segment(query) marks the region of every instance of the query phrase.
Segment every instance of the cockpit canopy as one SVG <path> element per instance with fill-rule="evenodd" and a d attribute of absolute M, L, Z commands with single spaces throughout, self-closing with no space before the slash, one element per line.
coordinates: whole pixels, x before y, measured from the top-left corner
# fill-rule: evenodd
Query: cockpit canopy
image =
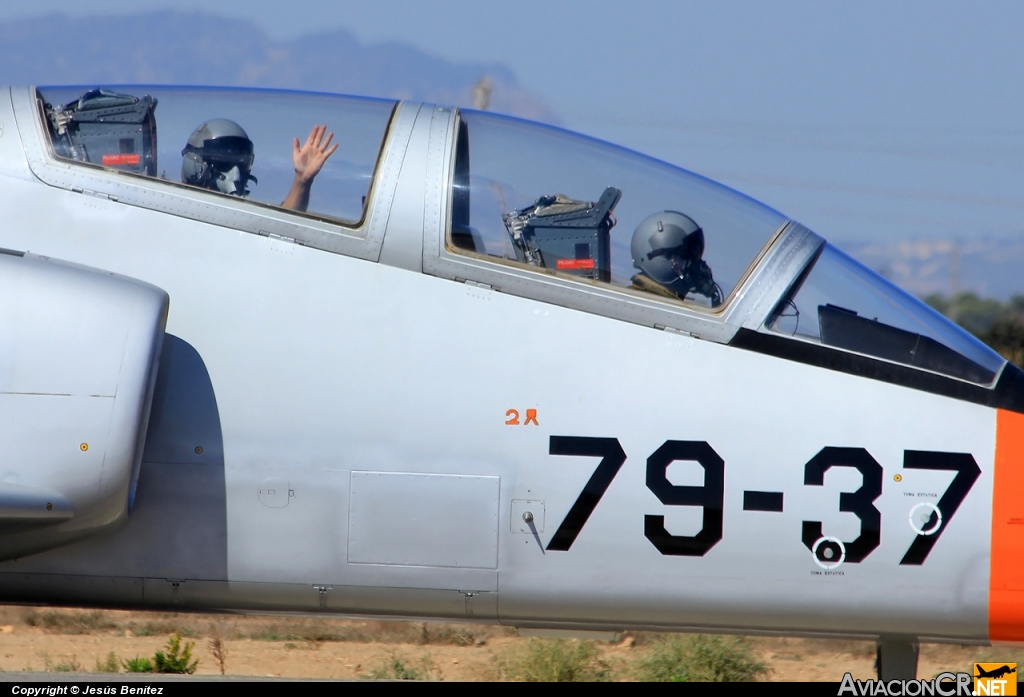
<path fill-rule="evenodd" d="M 689 308 L 721 310 L 732 302 L 739 286 L 775 241 L 784 237 L 788 220 L 778 212 L 728 188 L 687 171 L 622 148 L 551 127 L 487 113 L 463 110 L 458 128 L 449 245 L 454 251 L 625 291 Z M 907 366 L 980 385 L 992 385 L 1006 361 L 960 327 L 830 245 L 823 244 L 796 273 L 782 298 L 770 300 L 774 308 L 759 331 Z"/>
<path fill-rule="evenodd" d="M 447 248 L 450 255 L 495 269 L 514 270 L 520 279 L 554 277 L 593 294 L 595 288 L 618 308 L 610 315 L 628 319 L 631 306 L 667 308 L 677 320 L 718 323 L 720 340 L 753 329 L 771 339 L 903 366 L 982 386 L 994 385 L 1006 361 L 967 332 L 773 209 L 701 176 L 626 149 L 557 128 L 485 112 L 462 110 L 456 115 Z M 212 200 L 225 197 L 314 217 L 328 226 L 357 227 L 366 216 L 368 198 L 396 106 L 392 101 L 286 91 L 179 87 L 42 87 L 36 90 L 52 156 L 81 166 L 119 172 L 135 181 L 152 180 L 186 188 Z M 306 201 L 297 206 L 289 191 L 298 176 L 293 156 L 299 142 L 319 123 L 333 132 L 338 151 L 324 161 Z M 800 262 L 783 250 L 799 229 L 809 243 Z M 529 281 L 515 291 L 530 296 Z M 753 305 L 763 308 L 750 323 Z"/>

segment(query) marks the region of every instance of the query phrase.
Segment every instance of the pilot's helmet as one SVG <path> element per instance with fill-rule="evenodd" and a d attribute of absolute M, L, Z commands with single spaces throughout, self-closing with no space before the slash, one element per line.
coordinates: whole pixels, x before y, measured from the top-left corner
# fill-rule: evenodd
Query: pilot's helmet
<path fill-rule="evenodd" d="M 249 181 L 257 181 L 250 174 L 254 159 L 254 146 L 244 130 L 236 122 L 226 119 L 215 119 L 204 123 L 193 131 L 182 153 L 182 179 L 184 183 L 242 197 L 249 193 L 247 186 Z"/>
<path fill-rule="evenodd" d="M 662 211 L 649 216 L 638 225 L 634 232 L 631 243 L 631 253 L 634 266 L 653 280 L 667 287 L 673 286 L 680 278 L 681 264 L 702 259 L 704 248 L 704 237 L 702 229 L 694 220 L 684 214 L 674 211 Z"/>

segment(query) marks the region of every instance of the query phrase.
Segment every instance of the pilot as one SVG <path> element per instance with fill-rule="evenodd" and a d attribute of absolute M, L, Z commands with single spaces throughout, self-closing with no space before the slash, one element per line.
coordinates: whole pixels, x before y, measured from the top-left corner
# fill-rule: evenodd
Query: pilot
<path fill-rule="evenodd" d="M 226 119 L 215 119 L 204 123 L 194 130 L 182 152 L 182 181 L 187 184 L 242 197 L 249 195 L 248 182 L 259 183 L 250 173 L 254 160 L 254 145 L 244 130 L 236 122 Z M 333 133 L 325 135 L 326 125 L 313 128 L 304 144 L 294 139 L 292 156 L 295 175 L 290 191 L 281 205 L 287 209 L 303 212 L 307 210 L 312 182 L 327 160 L 338 148 L 338 144 L 331 145 Z"/>
<path fill-rule="evenodd" d="M 704 250 L 704 234 L 699 225 L 690 217 L 675 211 L 663 211 L 647 217 L 635 229 L 631 242 L 631 254 L 634 265 L 640 272 L 631 278 L 633 288 L 675 299 L 685 299 L 689 294 L 694 293 L 706 297 L 713 308 L 722 303 L 722 290 L 713 278 L 711 269 L 702 258 Z"/>

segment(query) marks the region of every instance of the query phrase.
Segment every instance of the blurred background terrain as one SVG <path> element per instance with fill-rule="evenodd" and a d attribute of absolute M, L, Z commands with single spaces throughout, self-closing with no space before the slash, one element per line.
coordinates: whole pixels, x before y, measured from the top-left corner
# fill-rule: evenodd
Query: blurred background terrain
<path fill-rule="evenodd" d="M 874 678 L 874 643 L 867 641 L 699 635 L 675 635 L 635 632 L 582 640 L 524 637 L 511 628 L 493 626 L 322 618 L 74 610 L 38 607 L 0 607 L 0 670 L 60 673 L 132 673 L 162 650 L 166 655 L 170 641 L 177 638 L 181 649 L 190 653 L 186 662 L 200 677 L 214 675 L 319 679 L 355 679 L 564 682 L 619 681 L 694 682 L 777 681 L 840 681 L 847 670 L 858 680 Z M 968 671 L 974 661 L 1024 661 L 1021 648 L 922 644 L 919 675 L 925 679 L 944 671 Z"/>
<path fill-rule="evenodd" d="M 160 83 L 281 87 L 414 99 L 479 107 L 560 125 L 636 149 L 726 183 L 799 220 L 919 297 L 970 293 L 1004 303 L 1024 289 L 1020 271 L 1024 266 L 1024 134 L 1020 128 L 1024 91 L 1017 89 L 1024 71 L 1024 5 L 998 2 L 975 7 L 953 2 L 862 3 L 829 7 L 807 0 L 768 4 L 747 0 L 717 3 L 596 0 L 529 0 L 483 3 L 461 0 L 383 0 L 370 4 L 351 1 L 183 0 L 96 0 L 87 5 L 64 0 L 40 0 L 0 6 L 0 84 Z"/>
<path fill-rule="evenodd" d="M 554 121 L 558 119 L 541 98 L 521 87 L 511 69 L 497 62 L 454 63 L 403 43 L 362 44 L 347 30 L 315 32 L 293 39 L 276 41 L 252 21 L 207 13 L 165 10 L 135 14 L 73 17 L 61 14 L 7 21 L 0 25 L 0 80 L 7 84 L 165 84 L 273 87 L 472 105 L 474 85 L 486 76 L 493 86 L 492 109 L 537 120 Z"/>

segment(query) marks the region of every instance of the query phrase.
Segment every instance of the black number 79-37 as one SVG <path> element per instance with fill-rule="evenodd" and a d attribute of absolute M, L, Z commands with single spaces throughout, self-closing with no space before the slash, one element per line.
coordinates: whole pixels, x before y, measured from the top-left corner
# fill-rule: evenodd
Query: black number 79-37
<path fill-rule="evenodd" d="M 663 504 L 671 506 L 697 506 L 703 509 L 703 526 L 694 536 L 671 535 L 666 529 L 663 515 L 644 515 L 644 535 L 663 555 L 684 556 L 703 556 L 722 540 L 725 462 L 706 441 L 666 440 L 646 461 L 646 485 Z M 825 447 L 805 464 L 804 485 L 822 486 L 826 471 L 835 467 L 853 467 L 861 473 L 862 485 L 856 492 L 842 492 L 839 502 L 840 511 L 854 513 L 861 520 L 861 533 L 855 540 L 845 543 L 847 563 L 859 563 L 880 544 L 881 514 L 873 503 L 882 493 L 882 468 L 864 448 Z M 602 458 L 546 547 L 550 551 L 568 551 L 626 460 L 626 454 L 616 438 L 550 436 L 549 454 Z M 917 536 L 901 561 L 901 565 L 920 565 L 924 562 L 982 472 L 971 454 L 907 450 L 904 456 L 904 469 L 953 470 L 956 475 L 922 529 L 928 531 Z M 677 461 L 692 461 L 704 468 L 704 484 L 700 486 L 673 485 L 667 478 L 668 466 Z M 802 521 L 801 540 L 810 550 L 822 534 L 822 522 Z"/>

